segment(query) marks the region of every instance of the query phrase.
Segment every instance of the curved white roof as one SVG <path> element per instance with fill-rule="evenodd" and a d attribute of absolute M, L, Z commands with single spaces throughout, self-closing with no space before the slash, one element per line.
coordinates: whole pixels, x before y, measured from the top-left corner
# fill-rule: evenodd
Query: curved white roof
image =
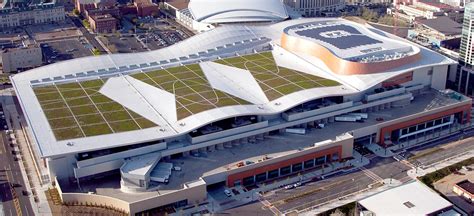
<path fill-rule="evenodd" d="M 282 112 L 304 102 L 323 97 L 353 94 L 359 91 L 364 91 L 385 80 L 417 68 L 438 65 L 453 64 L 451 60 L 434 52 L 422 48 L 423 59 L 383 73 L 359 76 L 343 76 L 332 73 L 325 65 L 317 60 L 299 54 L 291 53 L 278 47 L 282 31 L 286 27 L 300 23 L 319 21 L 321 19 L 301 19 L 283 22 L 268 26 L 241 26 L 237 25 L 225 26 L 197 35 L 167 48 L 143 53 L 107 55 L 74 59 L 33 69 L 13 76 L 12 81 L 20 103 L 39 149 L 40 153 L 44 157 L 109 148 L 168 138 L 184 134 L 209 123 L 236 116 L 251 115 L 269 115 Z M 109 78 L 98 92 L 139 115 L 155 124 L 155 126 L 142 129 L 62 140 L 57 140 L 38 98 L 33 90 L 34 86 L 49 85 L 54 82 L 59 83 L 81 82 L 85 80 L 96 79 L 99 77 Z M 182 64 L 187 65 L 198 62 L 202 71 L 200 76 L 206 76 L 207 83 L 202 89 L 213 89 L 221 95 L 225 93 L 233 98 L 239 98 L 247 103 L 218 106 L 188 115 L 177 116 L 179 95 L 158 87 L 148 80 L 138 77 L 145 71 L 155 71 L 161 68 L 172 68 Z M 236 52 L 241 55 L 251 53 L 255 49 L 259 50 L 263 47 L 268 47 L 269 42 L 275 44 L 273 52 L 274 61 L 278 66 L 297 71 L 307 77 L 312 75 L 335 81 L 342 85 L 305 89 L 283 95 L 273 99 L 256 84 L 256 78 L 248 70 L 223 64 L 215 59 L 219 56 L 224 58 L 234 56 Z M 351 22 L 338 19 L 324 19 L 350 24 Z"/>
<path fill-rule="evenodd" d="M 288 18 L 288 14 L 284 5 L 280 0 L 191 0 L 188 7 L 196 21 L 207 23 L 224 23 L 247 22 L 281 21 Z"/>

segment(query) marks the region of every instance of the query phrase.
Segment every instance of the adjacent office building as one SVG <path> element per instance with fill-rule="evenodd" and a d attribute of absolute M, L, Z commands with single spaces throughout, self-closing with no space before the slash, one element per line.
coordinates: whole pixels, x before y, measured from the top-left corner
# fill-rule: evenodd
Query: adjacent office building
<path fill-rule="evenodd" d="M 473 39 L 474 29 L 474 3 L 468 3 L 465 8 L 460 49 L 459 66 L 456 72 L 451 72 L 447 84 L 447 86 L 460 92 L 468 96 L 474 96 L 474 67 L 473 69 L 474 61 L 474 43 Z"/>
<path fill-rule="evenodd" d="M 63 22 L 65 19 L 65 13 L 64 6 L 56 5 L 55 2 L 47 3 L 35 4 L 31 4 L 27 2 L 20 2 L 23 4 L 9 0 L 5 0 L 0 6 L 0 28 L 14 27 L 18 26 L 40 24 L 44 23 L 59 22 Z"/>
<path fill-rule="evenodd" d="M 19 70 L 24 70 L 34 68 L 42 65 L 42 53 L 41 48 L 37 45 L 32 44 L 30 45 L 23 45 L 18 47 L 6 48 L 0 51 L 0 64 L 2 64 L 3 72 L 9 73 L 11 72 L 15 72 Z"/>

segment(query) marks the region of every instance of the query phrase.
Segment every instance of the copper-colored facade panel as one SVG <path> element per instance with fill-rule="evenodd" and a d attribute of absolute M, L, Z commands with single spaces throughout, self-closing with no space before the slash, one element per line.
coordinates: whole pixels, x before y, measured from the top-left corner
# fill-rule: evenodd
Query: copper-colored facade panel
<path fill-rule="evenodd" d="M 338 57 L 325 47 L 315 42 L 296 36 L 288 35 L 287 33 L 283 33 L 281 39 L 281 46 L 288 51 L 300 52 L 314 56 L 322 60 L 328 67 L 333 72 L 337 74 L 344 75 L 367 74 L 383 72 L 395 68 L 418 61 L 421 57 L 420 52 L 398 59 L 379 62 L 367 63 L 356 62 L 343 59 Z"/>

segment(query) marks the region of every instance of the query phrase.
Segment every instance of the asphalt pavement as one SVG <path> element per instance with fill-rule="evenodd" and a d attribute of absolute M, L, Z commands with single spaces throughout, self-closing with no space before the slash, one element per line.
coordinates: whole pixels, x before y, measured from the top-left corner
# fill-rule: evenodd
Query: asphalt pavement
<path fill-rule="evenodd" d="M 19 164 L 21 160 L 15 161 L 13 153 L 13 148 L 9 144 L 7 137 L 4 130 L 0 132 L 1 139 L 0 140 L 0 196 L 1 204 L 3 207 L 4 214 L 8 216 L 21 215 L 34 215 L 31 204 L 25 184 L 25 182 L 22 176 Z M 5 120 L 1 119 L 0 121 L 0 125 L 3 129 L 3 125 L 5 125 Z"/>
<path fill-rule="evenodd" d="M 74 24 L 79 28 L 83 35 L 88 41 L 92 46 L 96 48 L 103 54 L 107 53 L 106 51 L 100 44 L 96 39 L 94 34 L 91 34 L 83 25 L 81 20 L 77 17 L 70 17 Z"/>

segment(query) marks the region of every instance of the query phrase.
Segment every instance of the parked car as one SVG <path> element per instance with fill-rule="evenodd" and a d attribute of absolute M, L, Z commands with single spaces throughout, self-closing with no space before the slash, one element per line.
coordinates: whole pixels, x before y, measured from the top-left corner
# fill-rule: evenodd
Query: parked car
<path fill-rule="evenodd" d="M 225 189 L 224 192 L 227 197 L 231 197 L 232 195 L 232 194 L 229 190 Z"/>

